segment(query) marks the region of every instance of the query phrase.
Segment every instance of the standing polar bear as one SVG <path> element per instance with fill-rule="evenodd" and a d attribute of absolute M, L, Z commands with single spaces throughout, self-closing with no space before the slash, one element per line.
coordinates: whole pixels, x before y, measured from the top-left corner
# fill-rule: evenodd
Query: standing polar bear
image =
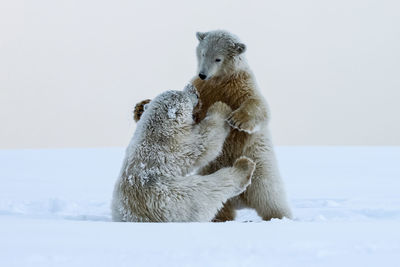
<path fill-rule="evenodd" d="M 204 167 L 217 157 L 221 152 L 224 141 L 229 133 L 229 125 L 225 122 L 232 109 L 224 103 L 217 102 L 210 107 L 204 120 L 196 125 L 193 119 L 193 111 L 198 102 L 198 96 L 193 86 L 187 86 L 184 91 L 168 91 L 160 95 L 148 104 L 146 110 L 137 126 L 134 136 L 126 151 L 126 155 L 119 178 L 115 186 L 112 205 L 112 217 L 114 221 L 157 222 L 170 222 L 211 221 L 219 210 L 228 199 L 242 193 L 250 183 L 256 163 L 245 157 L 241 157 L 234 162 L 233 167 L 220 168 L 217 172 L 205 176 L 192 174 L 196 169 Z"/>
<path fill-rule="evenodd" d="M 220 30 L 196 34 L 199 41 L 197 49 L 198 69 L 198 74 L 192 82 L 198 90 L 202 104 L 201 109 L 196 113 L 197 121 L 201 121 L 205 118 L 208 108 L 218 101 L 226 103 L 234 110 L 228 117 L 228 121 L 232 129 L 225 142 L 222 154 L 215 160 L 201 170 L 200 174 L 207 175 L 232 164 L 237 157 L 244 155 L 256 161 L 256 169 L 253 175 L 252 183 L 243 194 L 228 201 L 216 216 L 215 221 L 233 220 L 235 216 L 235 209 L 242 207 L 254 208 L 261 217 L 265 220 L 284 217 L 291 218 L 291 211 L 286 198 L 283 182 L 280 176 L 268 127 L 270 116 L 269 110 L 266 102 L 258 89 L 255 78 L 246 61 L 244 54 L 246 47 L 237 37 L 228 32 Z M 135 120 L 140 119 L 140 111 L 136 110 Z M 136 105 L 139 107 L 150 100 L 146 100 Z"/>
<path fill-rule="evenodd" d="M 244 155 L 256 160 L 256 169 L 253 176 L 252 183 L 244 193 L 226 203 L 224 207 L 217 216 L 215 220 L 233 220 L 235 216 L 235 209 L 244 206 L 254 208 L 265 221 L 274 218 L 292 217 L 291 211 L 286 198 L 283 182 L 280 176 L 268 127 L 270 115 L 267 103 L 259 91 L 253 74 L 249 67 L 243 54 L 247 48 L 237 37 L 226 31 L 213 31 L 196 34 L 199 41 L 197 49 L 198 69 L 198 77 L 194 78 L 193 83 L 199 91 L 202 104 L 202 108 L 197 116 L 200 121 L 205 118 L 206 110 L 217 101 L 225 102 L 234 110 L 227 119 L 233 129 L 227 138 L 221 155 L 200 172 L 204 175 L 213 172 L 231 164 L 238 155 Z"/>

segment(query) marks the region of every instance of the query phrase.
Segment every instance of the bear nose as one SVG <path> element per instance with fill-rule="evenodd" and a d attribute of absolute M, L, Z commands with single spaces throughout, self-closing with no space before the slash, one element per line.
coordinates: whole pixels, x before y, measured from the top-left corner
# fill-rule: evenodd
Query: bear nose
<path fill-rule="evenodd" d="M 199 75 L 200 79 L 205 80 L 207 77 L 205 74 L 201 73 L 199 73 Z"/>

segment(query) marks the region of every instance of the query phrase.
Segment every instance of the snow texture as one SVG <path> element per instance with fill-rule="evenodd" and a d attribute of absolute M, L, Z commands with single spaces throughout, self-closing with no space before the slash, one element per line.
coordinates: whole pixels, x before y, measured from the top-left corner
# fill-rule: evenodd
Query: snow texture
<path fill-rule="evenodd" d="M 177 112 L 176 108 L 171 108 L 169 109 L 168 110 L 168 118 L 171 119 L 175 119 L 176 117 L 176 110 Z"/>
<path fill-rule="evenodd" d="M 241 210 L 235 222 L 221 223 L 111 223 L 110 206 L 112 192 L 124 155 L 123 148 L 40 150 L 0 150 L 0 252 L 1 266 L 386 266 L 398 266 L 400 259 L 400 147 L 280 147 L 276 150 L 294 214 L 295 220 L 275 220 L 263 223 L 252 210 Z"/>

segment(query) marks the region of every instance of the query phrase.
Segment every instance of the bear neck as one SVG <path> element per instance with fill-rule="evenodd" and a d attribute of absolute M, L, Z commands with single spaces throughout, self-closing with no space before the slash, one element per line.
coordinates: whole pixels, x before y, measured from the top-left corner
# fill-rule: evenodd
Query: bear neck
<path fill-rule="evenodd" d="M 220 85 L 236 79 L 242 79 L 240 80 L 246 79 L 244 80 L 252 79 L 253 75 L 251 70 L 244 55 L 240 55 L 233 58 L 231 63 L 222 70 L 220 74 L 204 82 L 210 84 Z"/>

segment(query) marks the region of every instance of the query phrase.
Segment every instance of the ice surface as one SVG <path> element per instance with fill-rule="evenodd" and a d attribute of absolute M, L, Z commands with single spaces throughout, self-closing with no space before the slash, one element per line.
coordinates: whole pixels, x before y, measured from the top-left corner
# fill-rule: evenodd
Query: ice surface
<path fill-rule="evenodd" d="M 236 222 L 225 223 L 185 223 L 179 224 L 111 223 L 110 204 L 113 187 L 121 166 L 124 154 L 123 148 L 43 150 L 0 150 L 0 252 L 1 266 L 210 266 L 398 266 L 400 258 L 400 147 L 278 147 L 277 154 L 295 216 L 295 220 L 275 220 L 263 223 L 253 210 L 241 210 Z"/>

